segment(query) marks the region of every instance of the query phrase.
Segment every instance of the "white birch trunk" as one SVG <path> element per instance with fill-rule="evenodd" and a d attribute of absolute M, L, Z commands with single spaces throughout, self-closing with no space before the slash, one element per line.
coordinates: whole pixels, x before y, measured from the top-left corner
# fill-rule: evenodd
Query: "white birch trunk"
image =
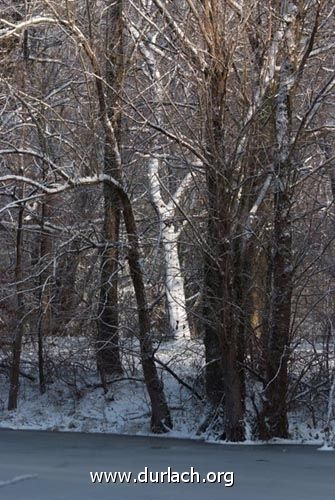
<path fill-rule="evenodd" d="M 165 203 L 162 197 L 159 180 L 159 159 L 151 159 L 149 162 L 149 170 L 150 192 L 152 200 L 154 204 L 160 220 L 161 230 L 161 245 L 163 254 L 165 287 L 169 325 L 169 337 L 176 339 L 183 338 L 190 339 L 190 329 L 187 314 L 186 303 L 186 299 L 184 287 L 184 282 L 178 250 L 178 243 L 180 232 L 174 225 L 174 206 Z"/>
<path fill-rule="evenodd" d="M 178 245 L 179 231 L 176 231 L 172 223 L 166 223 L 162 217 L 162 246 L 164 254 L 165 272 L 165 283 L 167 306 L 168 309 L 170 336 L 177 339 L 182 338 L 190 338 L 190 331 L 187 314 L 186 305 L 186 300 L 184 288 L 184 284 L 178 251 Z"/>
<path fill-rule="evenodd" d="M 161 190 L 160 175 L 160 164 L 161 160 L 152 156 L 148 163 L 148 173 L 151 197 L 159 218 L 161 229 L 161 246 L 163 255 L 164 269 L 164 275 L 168 317 L 169 321 L 169 329 L 168 336 L 175 339 L 184 338 L 190 338 L 190 329 L 187 315 L 184 283 L 178 251 L 178 243 L 180 232 L 175 226 L 174 220 L 175 216 L 175 208 L 178 204 L 188 184 L 188 179 L 183 180 L 180 187 L 174 194 L 173 199 L 168 205 L 164 202 Z M 152 45 L 155 41 L 155 37 L 148 36 L 149 43 L 144 43 L 140 38 L 140 32 L 134 27 L 130 27 L 130 31 L 139 43 L 140 49 L 145 59 L 155 98 L 155 115 L 156 119 L 159 124 L 163 124 L 163 111 L 164 91 L 162 79 L 156 59 L 156 54 L 152 48 Z M 159 145 L 157 137 L 153 142 L 152 146 L 154 151 Z M 147 9 L 149 10 L 151 5 L 151 1 L 147 1 Z"/>

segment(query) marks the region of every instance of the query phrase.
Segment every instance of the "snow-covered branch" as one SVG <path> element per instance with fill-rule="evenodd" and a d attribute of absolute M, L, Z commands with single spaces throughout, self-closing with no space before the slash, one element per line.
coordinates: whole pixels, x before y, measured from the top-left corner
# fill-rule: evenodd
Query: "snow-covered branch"
<path fill-rule="evenodd" d="M 81 177 L 74 179 L 69 177 L 67 182 L 63 183 L 44 184 L 34 179 L 25 176 L 8 174 L 10 175 L 0 176 L 0 182 L 7 187 L 11 182 L 28 184 L 38 189 L 41 193 L 41 195 L 46 195 L 50 196 L 60 194 L 74 188 L 95 185 L 102 183 L 106 183 L 110 184 L 117 189 L 120 195 L 127 197 L 126 193 L 121 185 L 117 180 L 110 176 L 105 174 L 101 174 L 92 176 Z M 23 200 L 18 199 L 18 200 L 10 204 L 11 207 L 21 204 Z M 8 209 L 10 207 L 7 205 L 0 210 L 0 213 Z M 33 198 L 37 198 L 35 194 Z M 28 201 L 31 198 L 27 198 Z"/>

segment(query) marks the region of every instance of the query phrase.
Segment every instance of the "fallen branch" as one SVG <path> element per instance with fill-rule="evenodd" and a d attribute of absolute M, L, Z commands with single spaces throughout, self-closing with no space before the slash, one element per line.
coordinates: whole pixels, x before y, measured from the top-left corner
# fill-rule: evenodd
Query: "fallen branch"
<path fill-rule="evenodd" d="M 203 402 L 204 398 L 192 387 L 184 381 L 166 364 L 156 357 L 154 357 L 154 361 L 159 365 L 161 366 L 170 374 L 182 385 L 185 387 L 196 396 L 196 398 Z"/>
<path fill-rule="evenodd" d="M 19 373 L 23 378 L 26 378 L 33 382 L 37 379 L 34 376 L 20 370 Z M 8 365 L 6 365 L 2 364 L 1 366 L 0 364 L 0 369 L 9 370 L 10 370 L 11 367 Z"/>

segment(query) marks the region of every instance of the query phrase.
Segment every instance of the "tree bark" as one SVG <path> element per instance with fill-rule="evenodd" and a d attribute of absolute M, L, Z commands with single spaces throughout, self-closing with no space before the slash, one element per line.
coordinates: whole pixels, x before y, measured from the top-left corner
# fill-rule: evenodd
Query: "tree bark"
<path fill-rule="evenodd" d="M 241 286 L 237 282 L 241 256 L 239 245 L 233 245 L 232 195 L 228 185 L 232 175 L 231 169 L 225 163 L 223 119 L 224 69 L 213 68 L 210 84 L 208 139 L 211 163 L 207 170 L 208 210 L 208 240 L 205 270 L 205 307 L 204 311 L 205 323 L 206 375 L 207 394 L 214 403 L 221 403 L 224 398 L 224 437 L 229 441 L 240 441 L 244 439 L 244 381 L 242 361 L 244 354 L 243 325 L 241 328 Z"/>
<path fill-rule="evenodd" d="M 151 430 L 156 433 L 165 432 L 169 431 L 172 427 L 172 421 L 167 403 L 165 397 L 163 384 L 158 375 L 154 359 L 154 352 L 151 337 L 151 332 L 150 315 L 146 295 L 141 264 L 141 258 L 136 223 L 131 204 L 127 196 L 122 196 L 123 213 L 130 247 L 128 255 L 128 260 L 136 297 L 139 322 L 139 335 L 141 355 L 141 359 L 145 381 L 151 402 Z"/>
<path fill-rule="evenodd" d="M 277 147 L 275 166 L 274 211 L 274 225 L 273 242 L 271 311 L 267 358 L 267 383 L 265 391 L 265 414 L 269 437 L 288 438 L 287 397 L 288 379 L 287 368 L 290 345 L 291 305 L 293 282 L 292 241 L 292 230 L 290 210 L 291 206 L 291 193 L 289 185 L 291 176 L 292 168 L 289 156 L 289 151 L 291 135 L 291 119 L 289 85 L 292 67 L 287 57 L 283 62 L 278 87 L 276 107 L 276 125 Z"/>
<path fill-rule="evenodd" d="M 80 41 L 95 73 L 95 81 L 97 92 L 101 122 L 105 135 L 105 141 L 109 148 L 110 160 L 115 167 L 115 177 L 109 182 L 118 195 L 122 208 L 129 245 L 128 261 L 136 297 L 139 322 L 139 335 L 141 355 L 141 361 L 146 385 L 151 403 L 151 428 L 153 432 L 165 432 L 172 428 L 172 421 L 165 397 L 163 383 L 160 381 L 155 363 L 151 337 L 150 315 L 145 290 L 141 260 L 141 255 L 137 227 L 131 203 L 123 185 L 122 174 L 122 164 L 119 146 L 113 125 L 109 118 L 99 64 L 91 47 L 81 32 L 73 32 Z"/>
<path fill-rule="evenodd" d="M 102 378 L 107 374 L 122 374 L 122 368 L 119 345 L 119 321 L 118 296 L 119 251 L 118 247 L 120 232 L 120 225 L 121 213 L 119 197 L 113 185 L 105 184 L 103 189 L 104 203 L 104 213 L 103 236 L 106 245 L 101 254 L 101 278 L 98 323 L 97 352 L 97 365 Z M 119 148 L 121 140 L 121 117 L 115 109 L 122 86 L 123 70 L 123 23 L 122 19 L 123 1 L 119 0 L 108 6 L 106 33 L 106 81 L 108 86 L 106 93 L 108 119 L 114 122 L 114 128 Z M 119 172 L 110 144 L 107 139 L 105 143 L 104 173 L 110 175 L 119 180 Z"/>
<path fill-rule="evenodd" d="M 17 308 L 17 325 L 13 345 L 11 369 L 10 370 L 10 384 L 8 402 L 8 410 L 14 410 L 17 408 L 17 404 L 19 388 L 20 364 L 22 345 L 22 341 L 24 333 L 23 319 L 24 317 L 24 305 L 22 284 L 23 274 L 23 217 L 25 208 L 23 203 L 19 207 L 17 232 L 16 239 L 16 255 L 15 276 L 16 286 Z"/>
<path fill-rule="evenodd" d="M 190 331 L 186 307 L 186 300 L 184 288 L 184 283 L 178 251 L 178 246 L 179 232 L 175 230 L 172 222 L 164 222 L 164 217 L 162 220 L 163 225 L 162 232 L 162 243 L 164 255 L 165 269 L 165 284 L 168 314 L 170 329 L 169 335 L 173 338 L 190 338 Z"/>
<path fill-rule="evenodd" d="M 176 206 L 171 199 L 169 203 L 165 203 L 162 194 L 160 182 L 160 171 L 161 161 L 153 156 L 148 163 L 150 190 L 151 198 L 159 218 L 161 229 L 163 261 L 164 261 L 166 302 L 169 325 L 168 337 L 174 339 L 183 338 L 190 339 L 190 329 L 187 312 L 184 285 L 184 280 L 178 250 L 178 243 L 180 232 L 175 226 L 175 216 Z M 155 37 L 149 36 L 149 43 L 145 44 L 139 38 L 141 34 L 134 27 L 132 31 L 135 37 L 140 43 L 141 51 L 145 59 L 150 77 L 154 95 L 154 119 L 160 127 L 164 126 L 164 90 L 162 78 L 157 61 L 157 56 L 151 46 L 157 42 Z M 160 149 L 159 137 L 155 137 L 151 143 L 152 150 Z M 184 192 L 183 188 L 174 201 L 178 206 L 181 196 Z M 151 2 L 148 2 L 147 7 L 150 8 Z"/>
<path fill-rule="evenodd" d="M 272 309 L 267 358 L 266 414 L 268 425 L 269 437 L 279 437 L 284 438 L 288 437 L 287 400 L 287 388 L 288 384 L 287 365 L 289 356 L 292 286 L 292 242 L 291 225 L 289 211 L 289 199 L 287 194 L 278 189 L 275 195 L 274 250 L 272 267 L 273 271 Z"/>
<path fill-rule="evenodd" d="M 52 254 L 52 243 L 50 235 L 48 235 L 45 229 L 45 223 L 49 214 L 49 210 L 48 201 L 43 201 L 42 205 L 41 222 L 40 258 L 39 292 L 39 310 L 38 333 L 38 344 L 39 378 L 40 391 L 42 395 L 46 390 L 46 385 L 44 373 L 44 361 L 43 348 L 44 338 L 51 335 L 53 331 L 52 322 L 52 317 L 50 287 L 50 274 Z"/>

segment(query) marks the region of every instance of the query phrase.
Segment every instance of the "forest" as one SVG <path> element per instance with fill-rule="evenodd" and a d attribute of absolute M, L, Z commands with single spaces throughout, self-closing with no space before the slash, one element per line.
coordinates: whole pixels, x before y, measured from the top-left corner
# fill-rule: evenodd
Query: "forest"
<path fill-rule="evenodd" d="M 281 439 L 315 440 L 335 445 L 335 140 L 335 6 L 333 0 L 0 0 L 0 426 L 134 433 L 170 433 L 233 442 Z"/>

